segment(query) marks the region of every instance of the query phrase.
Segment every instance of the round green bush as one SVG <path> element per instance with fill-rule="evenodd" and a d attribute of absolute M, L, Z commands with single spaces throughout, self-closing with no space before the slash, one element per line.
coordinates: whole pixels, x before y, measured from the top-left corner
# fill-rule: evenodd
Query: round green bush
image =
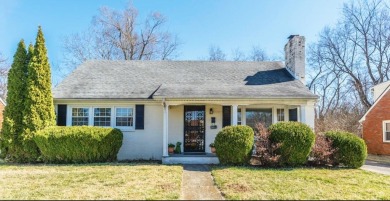
<path fill-rule="evenodd" d="M 332 147 L 336 149 L 334 156 L 335 165 L 340 164 L 349 167 L 353 168 L 357 168 L 361 167 L 364 163 L 367 156 L 367 147 L 365 143 L 362 139 L 355 135 L 351 133 L 342 131 L 329 131 L 325 133 L 326 137 L 332 140 Z"/>
<path fill-rule="evenodd" d="M 246 164 L 249 162 L 254 141 L 254 132 L 252 128 L 248 126 L 244 126 L 238 125 L 240 126 L 228 126 L 223 128 L 217 135 L 214 142 L 216 150 L 216 154 L 218 157 L 221 164 L 225 164 L 238 165 Z"/>
<path fill-rule="evenodd" d="M 305 164 L 307 160 L 313 145 L 315 141 L 315 135 L 311 128 L 305 124 L 298 122 L 279 122 L 274 124 L 269 127 L 270 136 L 270 140 L 275 143 L 280 143 L 280 147 L 275 151 L 281 156 L 280 158 L 279 165 L 284 166 L 296 166 Z"/>
<path fill-rule="evenodd" d="M 122 132 L 119 129 L 111 128 L 94 127 L 86 126 L 62 127 L 49 127 L 42 130 L 38 131 L 34 137 L 34 140 L 41 152 L 43 161 L 50 163 L 80 163 L 103 162 L 115 161 L 119 150 L 122 144 L 123 136 Z"/>

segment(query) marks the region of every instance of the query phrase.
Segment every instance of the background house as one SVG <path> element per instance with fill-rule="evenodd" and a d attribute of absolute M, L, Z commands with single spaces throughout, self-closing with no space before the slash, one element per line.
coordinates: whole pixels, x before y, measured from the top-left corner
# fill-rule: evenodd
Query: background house
<path fill-rule="evenodd" d="M 388 81 L 377 85 L 372 88 L 373 96 L 375 101 L 371 108 L 365 114 L 360 121 L 363 126 L 363 138 L 367 145 L 368 153 L 373 154 L 379 154 L 390 155 L 390 81 Z"/>

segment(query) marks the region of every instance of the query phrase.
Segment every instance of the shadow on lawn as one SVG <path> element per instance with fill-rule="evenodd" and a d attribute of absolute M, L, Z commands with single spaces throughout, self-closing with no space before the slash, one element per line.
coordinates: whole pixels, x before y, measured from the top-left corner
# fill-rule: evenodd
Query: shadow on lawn
<path fill-rule="evenodd" d="M 161 161 L 155 160 L 144 160 L 124 161 L 109 162 L 93 163 L 42 163 L 44 162 L 36 163 L 19 163 L 5 162 L 4 160 L 0 159 L 0 166 L 57 166 L 55 167 L 64 166 L 81 166 L 79 167 L 86 166 L 90 166 L 88 167 L 97 166 L 136 166 L 143 165 L 141 166 L 150 165 L 161 165 Z"/>

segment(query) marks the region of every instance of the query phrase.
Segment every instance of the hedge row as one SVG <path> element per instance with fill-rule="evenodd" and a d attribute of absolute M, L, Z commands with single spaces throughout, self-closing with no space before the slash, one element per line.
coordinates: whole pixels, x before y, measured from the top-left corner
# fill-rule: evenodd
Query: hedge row
<path fill-rule="evenodd" d="M 279 146 L 269 146 L 268 149 L 278 147 L 275 151 L 278 156 L 278 161 L 276 161 L 279 166 L 297 166 L 307 164 L 309 156 L 315 143 L 316 136 L 310 127 L 302 123 L 296 122 L 280 122 L 269 126 L 269 138 L 272 143 Z M 322 156 L 321 160 L 327 161 L 331 160 L 333 165 L 342 165 L 346 167 L 357 168 L 362 166 L 367 156 L 367 148 L 363 140 L 351 133 L 336 131 L 330 131 L 325 134 L 324 142 L 320 148 L 315 149 L 317 155 Z M 222 129 L 217 135 L 215 139 L 215 143 L 216 153 L 222 165 L 223 164 L 243 165 L 249 162 L 254 142 L 254 134 L 253 129 L 247 126 L 229 126 Z M 325 146 L 330 141 L 329 147 Z M 323 149 L 324 153 L 317 153 L 322 151 Z M 268 147 L 260 147 L 263 149 Z M 274 151 L 270 149 L 270 153 Z"/>
<path fill-rule="evenodd" d="M 122 144 L 123 135 L 120 129 L 83 126 L 76 126 L 74 127 L 51 127 L 38 131 L 34 137 L 34 140 L 41 152 L 43 161 L 50 163 L 79 163 L 102 162 L 107 162 L 116 160 L 117 154 Z"/>

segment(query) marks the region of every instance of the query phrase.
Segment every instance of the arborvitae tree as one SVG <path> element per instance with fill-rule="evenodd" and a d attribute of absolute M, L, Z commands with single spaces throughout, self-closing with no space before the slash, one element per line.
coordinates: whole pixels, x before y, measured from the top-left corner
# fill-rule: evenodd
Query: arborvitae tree
<path fill-rule="evenodd" d="M 28 57 L 23 39 L 18 44 L 17 50 L 14 56 L 14 60 L 8 75 L 8 94 L 6 100 L 7 104 L 4 111 L 4 117 L 0 143 L 1 147 L 1 153 L 2 157 L 6 157 L 13 161 L 17 161 L 23 153 L 22 141 L 23 123 L 23 115 L 20 109 L 24 108 L 24 102 L 26 94 L 27 67 L 28 63 Z"/>
<path fill-rule="evenodd" d="M 28 65 L 33 55 L 34 50 L 34 46 L 30 43 L 28 48 L 27 57 L 28 62 L 26 66 L 26 72 L 25 70 L 26 74 L 26 83 L 27 81 L 27 73 Z"/>
<path fill-rule="evenodd" d="M 45 42 L 41 27 L 39 26 L 33 53 L 28 66 L 27 73 L 28 71 L 27 82 L 27 91 L 25 101 L 25 105 L 23 113 L 24 117 L 24 139 L 23 144 L 25 151 L 30 154 L 26 156 L 26 161 L 33 162 L 36 160 L 39 155 L 39 151 L 32 138 L 35 132 L 46 127 L 55 125 L 55 116 L 51 87 L 51 72 L 46 49 Z"/>

